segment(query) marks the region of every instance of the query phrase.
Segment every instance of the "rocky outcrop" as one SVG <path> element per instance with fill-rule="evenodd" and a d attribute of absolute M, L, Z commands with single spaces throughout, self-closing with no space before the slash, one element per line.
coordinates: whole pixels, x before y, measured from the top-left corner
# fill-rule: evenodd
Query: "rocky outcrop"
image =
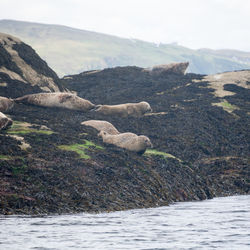
<path fill-rule="evenodd" d="M 182 62 L 180 63 L 172 63 L 168 64 L 158 65 L 148 68 L 147 68 L 142 71 L 147 72 L 148 72 L 152 75 L 167 74 L 177 74 L 184 75 L 189 65 L 189 62 Z"/>
<path fill-rule="evenodd" d="M 117 103 L 136 103 L 142 99 L 150 104 L 155 113 L 138 117 L 111 116 L 96 112 L 82 112 L 75 110 L 47 108 L 31 105 L 15 104 L 15 108 L 9 111 L 13 123 L 12 127 L 0 132 L 0 214 L 35 214 L 110 211 L 166 205 L 178 201 L 201 200 L 219 196 L 250 193 L 249 173 L 249 102 L 249 89 L 236 81 L 223 85 L 223 89 L 235 93 L 222 97 L 214 96 L 215 88 L 202 75 L 186 74 L 160 74 L 156 77 L 137 67 L 119 67 L 64 78 L 63 82 L 68 89 L 77 92 L 79 97 L 110 105 Z M 96 130 L 81 125 L 82 121 L 104 120 L 116 126 L 121 131 L 130 131 L 133 135 L 148 135 L 155 149 L 147 149 L 142 156 L 104 141 L 96 136 Z M 12 80 L 8 74 L 1 73 L 0 96 L 13 97 L 25 90 L 34 93 L 41 92 L 40 86 L 32 86 L 19 80 Z M 229 113 L 214 103 L 220 103 L 228 108 L 238 106 Z M 238 72 L 237 78 L 241 78 L 246 72 Z M 10 65 L 16 71 L 15 64 Z M 29 100 L 26 96 L 22 101 Z M 8 68 L 7 62 L 3 67 Z"/>
<path fill-rule="evenodd" d="M 29 93 L 36 92 L 36 88 L 43 92 L 48 92 L 63 91 L 64 89 L 60 81 L 55 72 L 48 67 L 47 63 L 40 58 L 32 48 L 17 38 L 7 34 L 0 33 L 0 86 L 7 88 L 8 87 L 16 82 L 20 83 L 24 85 L 24 89 L 22 93 L 17 93 L 20 95 L 28 94 L 25 90 L 25 85 L 30 86 L 33 91 Z"/>
<path fill-rule="evenodd" d="M 226 85 L 231 84 L 235 85 L 242 88 L 249 89 L 250 89 L 250 70 L 246 70 L 242 71 L 227 72 L 211 75 L 210 75 L 203 77 L 202 81 L 193 81 L 196 82 L 208 82 L 209 86 L 215 90 L 214 93 L 215 96 L 220 97 L 231 96 L 236 94 L 235 92 L 231 91 L 225 89 Z"/>
<path fill-rule="evenodd" d="M 0 113 L 0 130 L 6 129 L 12 125 L 13 121 L 4 114 L 1 112 Z"/>

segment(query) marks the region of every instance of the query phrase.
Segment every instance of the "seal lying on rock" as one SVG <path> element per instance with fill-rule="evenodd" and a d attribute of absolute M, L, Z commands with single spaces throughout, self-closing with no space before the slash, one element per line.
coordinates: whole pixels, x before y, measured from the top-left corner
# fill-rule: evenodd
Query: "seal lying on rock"
<path fill-rule="evenodd" d="M 74 110 L 87 111 L 92 109 L 96 106 L 95 105 L 89 101 L 79 97 L 77 95 L 69 93 L 53 92 L 55 93 L 42 93 L 26 95 L 22 97 L 16 98 L 15 101 L 27 104 L 31 104 L 39 106 L 48 107 L 56 107 L 69 109 Z"/>
<path fill-rule="evenodd" d="M 149 103 L 142 101 L 144 102 L 136 103 L 130 103 L 114 105 L 97 105 L 95 111 L 102 114 L 107 115 L 115 115 L 125 117 L 131 116 L 135 117 L 139 117 L 145 114 L 145 113 L 152 112 L 152 110 L 149 104 Z"/>
<path fill-rule="evenodd" d="M 103 131 L 109 133 L 107 134 L 115 135 L 119 134 L 119 131 L 110 123 L 106 121 L 100 120 L 90 120 L 80 123 L 83 125 L 92 127 L 99 131 Z"/>
<path fill-rule="evenodd" d="M 10 126 L 12 125 L 13 121 L 4 114 L 1 112 L 0 113 L 0 130 L 5 129 L 6 129 Z"/>
<path fill-rule="evenodd" d="M 143 71 L 148 72 L 153 75 L 158 75 L 162 73 L 172 73 L 182 75 L 184 75 L 188 66 L 189 66 L 189 62 L 182 62 L 180 63 L 173 63 L 160 65 L 152 66 L 154 67 L 144 69 Z"/>
<path fill-rule="evenodd" d="M 153 146 L 150 140 L 147 136 L 141 135 L 139 136 L 133 133 L 122 133 L 115 135 L 111 135 L 104 131 L 102 131 L 97 135 L 101 137 L 102 137 L 104 143 L 111 144 L 112 144 L 121 148 L 127 149 L 127 150 L 136 152 L 139 154 L 143 154 L 146 150 L 148 148 Z"/>
<path fill-rule="evenodd" d="M 14 101 L 11 99 L 5 97 L 1 97 L 0 95 L 0 112 L 4 112 L 9 110 L 12 109 L 14 105 Z"/>

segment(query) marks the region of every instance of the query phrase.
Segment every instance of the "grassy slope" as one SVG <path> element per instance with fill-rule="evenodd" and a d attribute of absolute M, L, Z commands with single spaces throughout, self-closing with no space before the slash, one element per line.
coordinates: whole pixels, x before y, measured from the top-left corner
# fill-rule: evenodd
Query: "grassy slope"
<path fill-rule="evenodd" d="M 2 20 L 0 23 L 0 32 L 8 33 L 20 38 L 25 42 L 31 45 L 38 53 L 60 76 L 68 74 L 78 73 L 86 70 L 106 68 L 116 66 L 137 65 L 135 66 L 146 67 L 154 65 L 179 61 L 191 61 L 189 70 L 196 73 L 209 74 L 224 71 L 230 71 L 238 69 L 249 68 L 250 64 L 247 60 L 241 62 L 222 53 L 215 53 L 209 50 L 202 50 L 198 51 L 175 45 L 163 44 L 159 46 L 155 44 L 138 40 L 125 39 L 113 36 L 98 33 L 75 29 L 69 27 L 54 25 L 49 25 L 25 22 Z"/>

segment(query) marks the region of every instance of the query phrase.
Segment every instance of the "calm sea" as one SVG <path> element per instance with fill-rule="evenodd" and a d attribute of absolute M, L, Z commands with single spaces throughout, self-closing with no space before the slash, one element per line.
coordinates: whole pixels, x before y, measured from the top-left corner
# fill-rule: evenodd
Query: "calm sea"
<path fill-rule="evenodd" d="M 90 214 L 84 213 L 73 215 L 61 215 L 40 217 L 20 216 L 0 216 L 0 249 L 3 250 L 50 249 L 113 249 L 191 249 L 235 249 L 239 250 L 250 249 L 250 195 L 243 196 L 235 196 L 223 198 L 217 198 L 200 202 L 187 202 L 177 203 L 167 207 L 154 208 L 150 209 L 140 209 L 118 212 L 95 214 Z"/>

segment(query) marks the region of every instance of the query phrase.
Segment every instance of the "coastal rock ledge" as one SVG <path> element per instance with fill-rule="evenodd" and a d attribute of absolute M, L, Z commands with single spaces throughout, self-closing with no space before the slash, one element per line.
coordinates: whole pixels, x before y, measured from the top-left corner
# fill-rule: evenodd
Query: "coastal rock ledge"
<path fill-rule="evenodd" d="M 62 91 L 67 89 L 81 98 L 103 105 L 114 105 L 144 101 L 150 104 L 152 112 L 136 117 L 111 116 L 95 112 L 29 105 L 16 102 L 12 108 L 3 112 L 12 120 L 12 126 L 0 132 L 0 214 L 40 214 L 90 212 L 103 212 L 168 205 L 174 202 L 209 199 L 218 196 L 226 196 L 238 194 L 249 194 L 250 187 L 249 178 L 249 115 L 249 96 L 250 71 L 239 71 L 228 81 L 225 75 L 219 76 L 207 76 L 192 74 L 176 74 L 172 72 L 152 75 L 138 67 L 119 67 L 105 70 L 84 72 L 59 79 L 47 65 L 29 46 L 7 35 L 0 43 L 0 96 L 13 99 L 33 93 Z M 153 148 L 148 148 L 142 155 L 105 143 L 97 135 L 97 130 L 93 127 L 80 124 L 90 120 L 107 121 L 115 127 L 118 133 L 130 132 L 139 135 L 146 135 L 153 144 Z M 51 80 L 47 83 L 38 81 L 34 83 L 22 66 L 23 62 L 38 78 L 42 75 Z M 231 95 L 224 95 L 230 91 Z"/>

